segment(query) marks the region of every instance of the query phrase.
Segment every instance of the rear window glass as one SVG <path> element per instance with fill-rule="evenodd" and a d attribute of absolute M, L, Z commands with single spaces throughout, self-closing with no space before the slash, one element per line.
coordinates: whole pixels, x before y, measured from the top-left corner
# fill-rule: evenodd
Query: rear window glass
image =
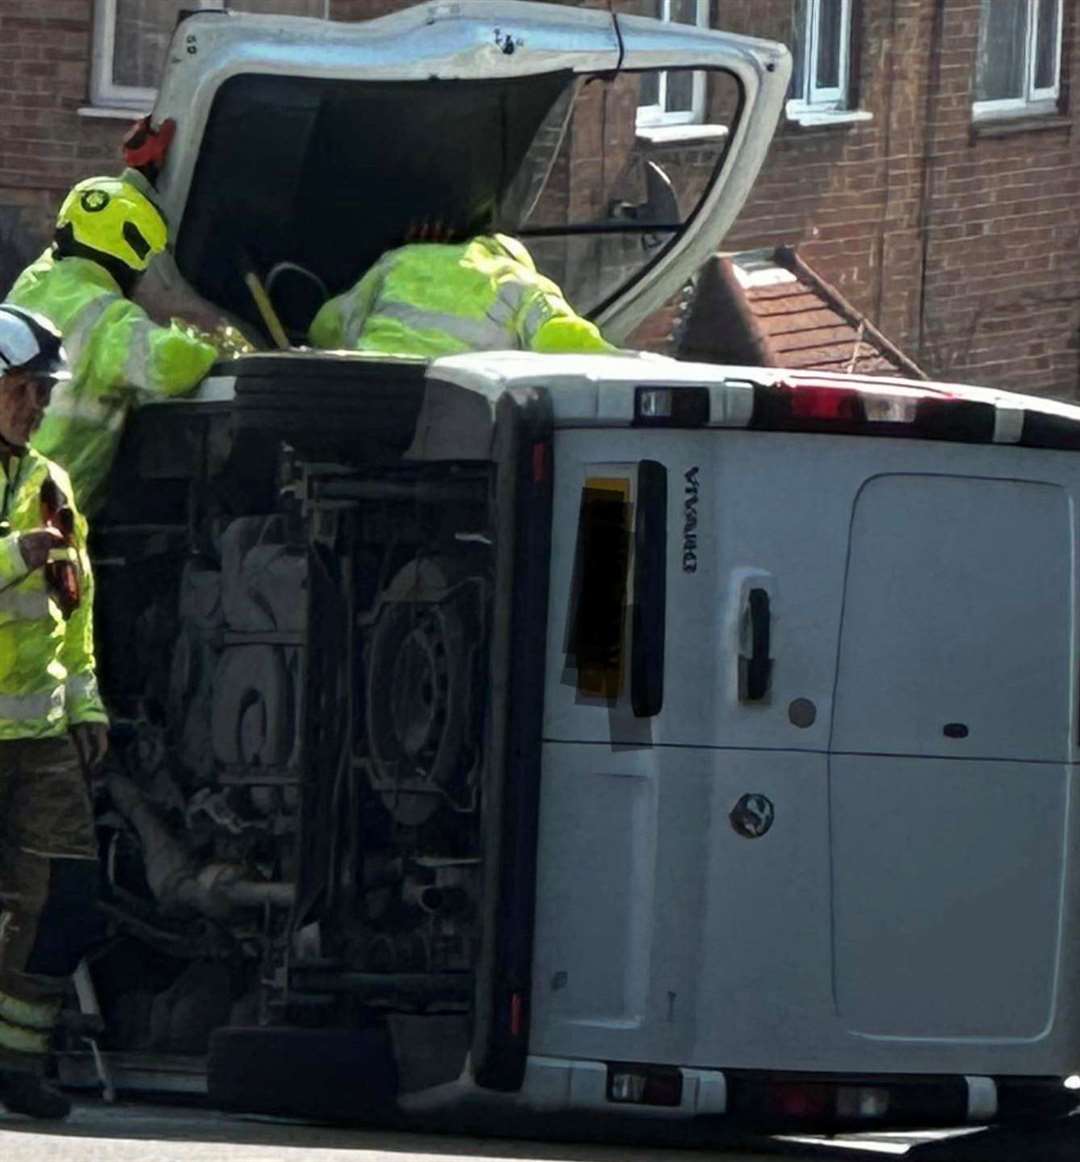
<path fill-rule="evenodd" d="M 202 294 L 258 326 L 259 320 L 242 276 L 247 269 L 264 275 L 283 262 L 309 269 L 330 295 L 352 286 L 383 252 L 401 244 L 420 225 L 506 231 L 523 239 L 542 271 L 557 282 L 580 311 L 594 314 L 644 271 L 692 220 L 723 164 L 740 105 L 738 84 L 728 73 L 690 71 L 702 124 L 677 127 L 674 138 L 642 119 L 662 75 L 670 90 L 684 74 L 671 70 L 585 79 L 568 72 L 494 81 L 367 82 L 242 75 L 222 84 L 206 127 L 176 247 L 180 269 Z"/>

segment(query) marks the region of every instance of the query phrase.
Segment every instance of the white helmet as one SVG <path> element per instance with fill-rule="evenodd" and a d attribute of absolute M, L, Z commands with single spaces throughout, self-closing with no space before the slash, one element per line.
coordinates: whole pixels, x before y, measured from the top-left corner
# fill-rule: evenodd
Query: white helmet
<path fill-rule="evenodd" d="M 47 319 L 41 315 L 3 302 L 0 306 L 0 377 L 10 372 L 24 371 L 42 379 L 47 379 L 55 383 L 70 379 L 70 372 L 59 330 Z"/>

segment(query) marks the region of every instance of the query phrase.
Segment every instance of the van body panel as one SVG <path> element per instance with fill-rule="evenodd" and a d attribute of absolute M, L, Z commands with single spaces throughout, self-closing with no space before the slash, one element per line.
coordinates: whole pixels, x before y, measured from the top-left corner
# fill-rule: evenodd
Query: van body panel
<path fill-rule="evenodd" d="M 901 1040 L 1038 1040 L 1054 1023 L 1068 859 L 1069 768 L 1055 764 L 835 755 L 830 762 L 830 827 L 832 852 L 834 984 L 838 1017 L 852 1033 Z"/>
<path fill-rule="evenodd" d="M 828 764 L 826 755 L 663 747 L 639 749 L 548 743 L 543 757 L 530 1053 L 584 1060 L 638 1061 L 698 1068 L 896 1074 L 1066 1075 L 1075 1065 L 1079 1031 L 1076 1003 L 1062 985 L 1078 969 L 1076 942 L 1065 925 L 1078 893 L 1065 850 L 1079 840 L 1075 819 L 1064 807 L 1076 798 L 1076 769 L 1036 764 L 929 762 L 913 794 L 933 792 L 944 808 L 913 838 L 903 811 L 891 809 L 903 792 L 895 775 L 905 759 L 882 759 L 876 774 L 849 758 Z M 732 828 L 731 811 L 748 790 L 772 800 L 776 819 L 766 835 L 749 840 Z M 985 790 L 977 825 L 953 826 L 945 797 L 967 802 L 974 777 Z M 1016 793 L 1023 779 L 1031 808 L 1016 813 Z"/>
<path fill-rule="evenodd" d="M 875 476 L 860 489 L 853 515 L 832 747 L 834 751 L 1064 761 L 1069 755 L 1073 570 L 1072 519 L 1068 495 L 1061 487 L 1025 481 L 937 475 Z"/>
<path fill-rule="evenodd" d="M 611 748 L 593 745 L 550 744 L 545 747 L 542 779 L 531 1053 L 707 1066 L 735 1063 L 744 1053 L 744 1044 L 799 1029 L 808 1039 L 830 1003 L 828 980 L 828 860 L 824 756 L 791 753 L 778 765 L 775 755 L 684 748 Z M 729 817 L 735 804 L 747 791 L 768 796 L 775 802 L 776 822 L 764 838 L 752 841 L 736 832 Z M 770 999 L 763 1010 L 763 987 Z"/>

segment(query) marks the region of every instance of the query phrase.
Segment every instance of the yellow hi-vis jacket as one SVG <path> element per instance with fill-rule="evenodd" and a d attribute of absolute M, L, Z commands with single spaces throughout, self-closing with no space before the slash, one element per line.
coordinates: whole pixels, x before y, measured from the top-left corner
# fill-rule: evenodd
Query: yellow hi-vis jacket
<path fill-rule="evenodd" d="M 317 314 L 308 332 L 313 346 L 329 349 L 353 349 L 376 354 L 421 356 L 429 359 L 471 351 L 520 349 L 549 353 L 609 353 L 614 351 L 594 325 L 576 314 L 553 282 L 538 273 L 525 247 L 505 235 L 479 236 L 463 244 L 414 243 L 386 253 L 353 289 L 328 301 Z"/>
<path fill-rule="evenodd" d="M 42 313 L 62 332 L 73 378 L 55 389 L 43 423 L 33 439 L 34 446 L 69 471 L 75 490 L 75 500 L 91 515 L 105 499 L 107 481 L 129 407 L 154 397 L 184 394 L 197 386 L 218 356 L 216 348 L 175 322 L 168 328 L 155 324 L 141 307 L 126 298 L 112 275 L 99 264 L 81 257 L 56 258 L 51 248 L 18 277 L 8 297 L 9 303 Z"/>
<path fill-rule="evenodd" d="M 63 734 L 71 725 L 91 722 L 106 723 L 108 719 L 97 689 L 93 639 L 93 580 L 86 548 L 86 522 L 75 508 L 75 551 L 80 571 L 81 601 L 66 623 L 47 589 L 44 568 L 28 571 L 18 544 L 18 534 L 42 527 L 41 487 L 50 476 L 70 502 L 72 491 L 67 473 L 30 447 L 23 456 L 10 458 L 6 470 L 0 468 L 0 573 L 0 740 L 47 738 Z"/>

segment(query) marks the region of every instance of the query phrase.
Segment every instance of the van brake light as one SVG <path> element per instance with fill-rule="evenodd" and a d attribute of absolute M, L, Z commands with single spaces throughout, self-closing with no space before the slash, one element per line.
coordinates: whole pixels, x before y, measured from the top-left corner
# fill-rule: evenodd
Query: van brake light
<path fill-rule="evenodd" d="M 773 383 L 755 385 L 753 414 L 749 427 L 760 430 L 803 431 L 947 439 L 965 442 L 993 442 L 996 410 L 992 403 L 963 399 L 945 392 L 892 385 L 879 389 L 872 385 L 861 385 L 857 388 L 826 383 L 780 380 Z"/>

